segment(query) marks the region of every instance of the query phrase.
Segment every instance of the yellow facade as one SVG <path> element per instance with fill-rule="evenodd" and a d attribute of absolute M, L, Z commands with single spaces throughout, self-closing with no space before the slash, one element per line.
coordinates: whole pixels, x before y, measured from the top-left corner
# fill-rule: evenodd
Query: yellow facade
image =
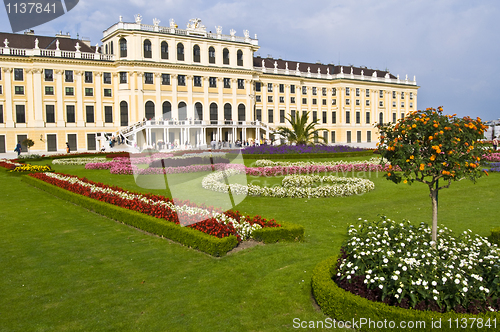
<path fill-rule="evenodd" d="M 285 119 L 296 113 L 310 112 L 311 120 L 316 117 L 328 143 L 364 143 L 377 141 L 377 133 L 374 125 L 379 121 L 392 122 L 417 109 L 417 86 L 415 80 L 401 79 L 386 72 L 357 67 L 302 63 L 277 59 L 255 57 L 255 53 L 259 48 L 257 38 L 251 38 L 246 30 L 245 37 L 224 34 L 219 30 L 215 33 L 207 32 L 199 21 L 191 21 L 187 29 L 179 29 L 171 22 L 169 27 L 143 24 L 138 17 L 134 23 L 118 22 L 105 31 L 101 46 L 97 50 L 88 43 L 65 36 L 50 37 L 18 35 L 3 33 L 4 45 L 0 49 L 0 121 L 0 152 L 13 150 L 18 140 L 28 137 L 36 141 L 32 151 L 65 151 L 67 141 L 78 151 L 98 149 L 103 142 L 96 139 L 103 133 L 116 133 L 147 118 L 185 120 L 186 125 L 197 119 L 199 132 L 186 131 L 183 137 L 178 130 L 173 138 L 205 144 L 214 138 L 231 141 L 261 138 L 266 134 L 256 129 L 256 124 L 263 123 L 272 128 L 286 125 Z M 158 132 L 162 139 L 169 140 L 162 132 Z"/>

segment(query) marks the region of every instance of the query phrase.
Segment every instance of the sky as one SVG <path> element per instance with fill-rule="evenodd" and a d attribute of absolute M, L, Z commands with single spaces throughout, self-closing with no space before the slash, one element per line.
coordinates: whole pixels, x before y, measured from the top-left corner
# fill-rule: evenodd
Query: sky
<path fill-rule="evenodd" d="M 240 1 L 236 0 L 211 1 L 193 0 L 80 0 L 76 7 L 59 18 L 34 28 L 35 34 L 53 36 L 60 31 L 89 38 L 92 44 L 100 43 L 103 31 L 118 21 L 120 14 L 125 22 L 134 22 L 134 14 L 141 14 L 143 23 L 153 25 L 153 18 L 159 18 L 161 26 L 169 26 L 169 19 L 174 19 L 180 28 L 185 28 L 190 18 L 200 18 L 208 30 L 215 31 L 215 26 L 222 26 L 224 35 L 234 28 L 237 36 L 243 36 L 243 30 L 249 30 L 251 38 L 257 33 L 260 49 L 257 54 L 291 61 L 328 63 L 368 67 L 373 69 L 386 70 L 403 78 L 407 75 L 411 80 L 415 76 L 419 87 L 417 103 L 419 109 L 443 106 L 445 113 L 463 116 L 480 117 L 483 121 L 500 119 L 500 0 L 404 0 L 358 0 L 354 1 L 336 0 L 265 0 Z M 0 9 L 0 32 L 12 32 L 5 9 Z"/>

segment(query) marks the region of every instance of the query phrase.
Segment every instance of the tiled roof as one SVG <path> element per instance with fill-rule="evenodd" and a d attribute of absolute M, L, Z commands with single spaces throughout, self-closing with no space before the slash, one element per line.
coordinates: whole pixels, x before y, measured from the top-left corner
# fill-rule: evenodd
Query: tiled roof
<path fill-rule="evenodd" d="M 55 37 L 41 36 L 28 34 L 24 34 L 4 33 L 0 32 L 0 47 L 4 47 L 4 40 L 7 39 L 9 43 L 8 45 L 10 48 L 31 49 L 35 48 L 35 39 L 38 39 L 38 47 L 41 49 L 56 50 L 56 40 L 59 40 L 59 49 L 63 51 L 76 51 L 75 47 L 77 42 L 81 45 L 80 52 L 95 52 L 95 47 L 89 47 L 81 40 L 64 37 Z"/>
<path fill-rule="evenodd" d="M 269 58 L 263 58 L 258 56 L 253 58 L 253 67 L 262 67 L 262 60 L 267 70 L 268 68 L 270 71 L 275 68 L 275 62 L 277 65 L 277 69 L 285 70 L 287 65 L 290 72 L 296 71 L 298 63 L 300 72 L 308 72 L 308 68 L 312 74 L 317 74 L 319 68 L 321 74 L 327 74 L 327 68 L 330 74 L 338 74 L 342 72 L 347 75 L 351 74 L 351 67 L 354 75 L 361 75 L 362 70 L 364 76 L 372 76 L 375 71 L 377 72 L 377 77 L 383 77 L 389 72 L 385 71 L 377 70 L 360 67 L 347 66 L 328 64 L 328 65 L 316 63 L 310 63 Z M 396 77 L 389 73 L 390 78 L 396 79 Z"/>

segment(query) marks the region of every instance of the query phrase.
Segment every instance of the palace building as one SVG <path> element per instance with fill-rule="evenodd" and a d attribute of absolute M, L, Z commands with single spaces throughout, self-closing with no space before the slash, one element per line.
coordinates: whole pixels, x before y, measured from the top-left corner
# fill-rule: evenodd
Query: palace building
<path fill-rule="evenodd" d="M 369 143 L 377 140 L 376 123 L 396 121 L 417 108 L 417 87 L 415 79 L 401 78 L 388 72 L 360 67 L 283 60 L 256 56 L 259 47 L 257 37 L 252 38 L 246 29 L 242 38 L 233 29 L 227 36 L 219 26 L 212 33 L 197 19 L 190 20 L 186 29 L 180 29 L 172 19 L 167 27 L 160 26 L 156 18 L 152 25 L 144 24 L 140 15 L 136 15 L 134 23 L 119 21 L 104 31 L 101 45 L 92 46 L 88 40 L 75 39 L 61 33 L 53 37 L 35 35 L 31 30 L 22 34 L 0 33 L 0 154 L 13 149 L 17 142 L 30 137 L 34 142 L 33 151 L 65 151 L 67 141 L 73 151 L 98 150 L 111 135 L 123 138 L 128 146 L 155 146 L 159 141 L 203 147 L 213 140 L 232 142 L 272 138 L 275 127 L 288 125 L 286 119 L 309 111 L 311 120 L 318 119 L 326 143 Z"/>

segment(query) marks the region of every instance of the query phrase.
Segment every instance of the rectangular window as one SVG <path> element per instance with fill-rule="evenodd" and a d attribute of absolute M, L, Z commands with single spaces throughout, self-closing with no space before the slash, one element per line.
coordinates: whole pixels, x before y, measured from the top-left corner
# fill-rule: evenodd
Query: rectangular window
<path fill-rule="evenodd" d="M 356 88 L 355 93 L 356 93 L 356 97 L 359 97 L 360 95 L 360 89 L 358 88 Z"/>
<path fill-rule="evenodd" d="M 268 102 L 271 103 L 273 102 L 273 96 L 271 95 L 272 96 L 268 96 Z"/>
<path fill-rule="evenodd" d="M 409 107 L 412 108 L 413 108 L 413 102 L 410 102 Z M 0 87 L 0 95 L 1 93 L 1 85 Z"/>
<path fill-rule="evenodd" d="M 410 94 L 410 100 L 413 100 L 413 92 L 410 92 L 409 96 Z"/>
<path fill-rule="evenodd" d="M 336 112 L 334 112 L 336 111 L 332 112 L 332 124 L 336 124 L 336 117 L 337 119 L 336 114 Z M 333 144 L 333 139 L 332 142 Z"/>
<path fill-rule="evenodd" d="M 295 92 L 295 85 L 290 85 L 290 93 L 294 94 Z"/>
<path fill-rule="evenodd" d="M 350 105 L 350 99 L 346 99 L 345 101 L 346 105 Z"/>
<path fill-rule="evenodd" d="M 16 105 L 15 110 L 16 108 L 16 123 L 25 123 L 25 106 L 23 105 Z"/>
<path fill-rule="evenodd" d="M 305 104 L 303 105 L 307 104 L 307 98 L 302 98 L 302 104 Z"/>
<path fill-rule="evenodd" d="M 405 114 L 403 113 L 399 114 L 401 115 L 401 119 L 403 119 L 405 116 Z"/>
<path fill-rule="evenodd" d="M 24 73 L 22 68 L 15 68 L 14 71 L 14 80 L 17 81 L 23 81 L 24 79 Z"/>
<path fill-rule="evenodd" d="M 380 90 L 379 93 L 379 97 L 382 98 L 383 98 L 383 96 L 384 90 Z"/>
<path fill-rule="evenodd" d="M 396 107 L 396 102 L 394 101 L 393 100 L 392 107 Z"/>
<path fill-rule="evenodd" d="M 67 141 L 69 145 L 71 151 L 77 151 L 77 134 L 67 134 Z"/>
<path fill-rule="evenodd" d="M 194 86 L 199 87 L 203 86 L 202 85 L 202 77 L 200 76 L 194 76 L 193 78 L 193 82 Z"/>
<path fill-rule="evenodd" d="M 85 88 L 85 96 L 93 96 L 93 88 Z"/>
<path fill-rule="evenodd" d="M 243 89 L 245 88 L 244 81 L 245 83 L 244 79 L 239 79 L 237 80 L 238 88 L 239 89 Z"/>
<path fill-rule="evenodd" d="M 94 107 L 95 106 L 87 105 L 85 109 L 86 109 L 86 122 L 89 123 L 94 123 Z"/>
<path fill-rule="evenodd" d="M 280 93 L 284 93 L 284 84 L 279 84 L 279 91 Z"/>
<path fill-rule="evenodd" d="M 365 114 L 365 118 L 366 124 L 369 124 L 371 121 L 370 116 L 370 112 L 366 112 Z"/>
<path fill-rule="evenodd" d="M 104 96 L 107 97 L 112 97 L 112 89 L 104 89 Z"/>
<path fill-rule="evenodd" d="M 318 120 L 317 117 L 317 111 L 313 111 L 313 122 L 317 121 Z"/>
<path fill-rule="evenodd" d="M 361 116 L 359 111 L 357 112 L 356 113 L 356 124 L 360 124 L 360 118 Z"/>
<path fill-rule="evenodd" d="M 324 111 L 322 113 L 322 123 L 326 124 L 327 122 L 327 113 L 328 112 Z"/>
<path fill-rule="evenodd" d="M 256 97 L 256 102 L 261 102 L 261 97 L 262 96 L 258 95 Z"/>
<path fill-rule="evenodd" d="M 351 143 L 351 131 L 347 131 L 346 133 L 347 139 L 347 143 Z"/>
<path fill-rule="evenodd" d="M 312 104 L 315 105 L 317 105 L 317 99 L 315 98 L 312 99 Z"/>
<path fill-rule="evenodd" d="M 18 95 L 24 95 L 24 86 L 15 86 L 15 94 Z"/>
<path fill-rule="evenodd" d="M 361 143 L 362 139 L 362 137 L 361 137 L 362 135 L 361 131 L 357 131 L 357 143 Z"/>
<path fill-rule="evenodd" d="M 290 102 L 290 103 L 295 104 L 295 97 L 291 97 Z"/>
<path fill-rule="evenodd" d="M 404 108 L 404 104 L 405 106 L 404 102 L 401 102 L 401 107 Z"/>
<path fill-rule="evenodd" d="M 255 90 L 256 92 L 260 92 L 261 90 L 261 84 L 260 82 L 256 82 L 255 85 Z"/>
<path fill-rule="evenodd" d="M 272 83 L 268 83 L 268 92 L 273 92 L 273 84 Z"/>
<path fill-rule="evenodd" d="M 230 78 L 224 78 L 223 80 L 224 88 L 228 88 L 227 89 L 231 88 L 231 82 Z"/>
<path fill-rule="evenodd" d="M 327 94 L 327 90 L 324 86 L 322 89 L 322 96 L 326 96 Z"/>
<path fill-rule="evenodd" d="M 302 86 L 302 94 L 305 95 L 307 94 L 307 87 L 306 86 Z"/>
<path fill-rule="evenodd" d="M 65 95 L 69 96 L 73 96 L 74 94 L 74 88 L 72 87 L 66 87 L 65 90 Z"/>
<path fill-rule="evenodd" d="M 90 71 L 85 71 L 84 75 L 85 77 L 85 83 L 93 83 L 93 73 Z"/>
<path fill-rule="evenodd" d="M 104 109 L 105 123 L 113 123 L 113 117 L 112 106 L 104 106 Z"/>
<path fill-rule="evenodd" d="M 4 93 L 3 92 L 2 89 L 2 85 L 0 85 L 0 94 Z"/>
<path fill-rule="evenodd" d="M 392 94 L 392 98 L 395 99 L 396 99 L 396 91 L 393 91 Z"/>
<path fill-rule="evenodd" d="M 345 118 L 346 116 L 345 122 L 346 124 L 350 124 L 350 111 L 346 111 L 345 114 Z"/>
<path fill-rule="evenodd" d="M 382 107 L 383 107 L 383 101 L 379 101 L 379 106 Z"/>
<path fill-rule="evenodd" d="M 401 99 L 404 100 L 405 98 L 405 93 L 403 92 L 401 92 Z"/>
<path fill-rule="evenodd" d="M 178 75 L 178 85 L 181 86 L 185 86 L 186 84 L 186 76 L 184 75 Z"/>
<path fill-rule="evenodd" d="M 285 123 L 285 110 L 280 110 L 280 123 Z"/>
<path fill-rule="evenodd" d="M 51 69 L 44 69 L 44 80 L 47 81 L 53 81 L 53 70 Z"/>
<path fill-rule="evenodd" d="M 358 99 L 357 98 L 355 104 L 356 102 L 356 106 L 360 106 L 360 100 Z"/>
<path fill-rule="evenodd" d="M 295 110 L 291 110 L 290 116 L 292 120 L 295 120 L 296 111 Z"/>
<path fill-rule="evenodd" d="M 153 73 L 144 73 L 144 77 L 145 79 L 144 83 L 147 84 L 153 84 L 154 82 Z M 179 76 L 181 76 L 180 74 Z"/>
<path fill-rule="evenodd" d="M 274 122 L 273 109 L 269 109 L 268 112 L 268 121 L 269 123 L 273 123 Z"/>
<path fill-rule="evenodd" d="M 94 133 L 88 133 L 87 136 L 87 150 L 91 151 L 95 151 L 97 149 L 96 140 L 96 134 Z"/>
<path fill-rule="evenodd" d="M 325 106 L 327 105 L 327 100 L 326 99 L 322 99 L 322 105 Z"/>
<path fill-rule="evenodd" d="M 104 72 L 103 75 L 103 83 L 106 84 L 111 84 L 111 73 L 107 72 Z"/>
<path fill-rule="evenodd" d="M 127 72 L 121 72 L 119 73 L 120 83 L 124 84 L 122 83 L 127 83 L 127 76 L 128 78 Z"/>
<path fill-rule="evenodd" d="M 328 142 L 328 132 L 326 129 L 323 133 L 323 140 L 324 144 L 327 144 Z"/>
<path fill-rule="evenodd" d="M 46 123 L 55 123 L 55 109 L 54 105 L 46 105 Z"/>
<path fill-rule="evenodd" d="M 347 87 L 345 89 L 346 94 L 345 92 L 346 96 L 350 96 L 350 89 L 351 88 Z"/>
<path fill-rule="evenodd" d="M 312 93 L 313 95 L 317 95 L 317 88 L 315 87 L 312 88 Z"/>
<path fill-rule="evenodd" d="M 69 123 L 75 123 L 75 106 L 73 105 L 67 105 L 66 108 L 66 122 Z"/>
<path fill-rule="evenodd" d="M 332 96 L 336 96 L 336 88 L 333 88 L 332 91 Z"/>
<path fill-rule="evenodd" d="M 65 70 L 65 82 L 73 82 L 73 71 L 69 70 Z"/>
<path fill-rule="evenodd" d="M 336 99 L 332 99 L 332 105 L 336 105 Z"/>
<path fill-rule="evenodd" d="M 371 141 L 371 131 L 367 131 L 366 136 L 367 134 L 367 142 L 370 143 Z"/>
<path fill-rule="evenodd" d="M 285 97 L 284 96 L 280 96 L 279 98 L 279 102 L 282 103 L 286 102 L 285 101 Z"/>
<path fill-rule="evenodd" d="M 368 89 L 366 89 L 366 94 L 365 94 L 367 98 L 370 97 L 370 90 Z"/>
<path fill-rule="evenodd" d="M 366 106 L 370 106 L 370 100 L 367 99 L 366 102 Z"/>
<path fill-rule="evenodd" d="M 335 131 L 331 131 L 331 143 L 335 143 L 336 142 L 336 138 Z"/>
<path fill-rule="evenodd" d="M 45 95 L 54 95 L 54 87 L 52 86 L 45 86 Z"/>
<path fill-rule="evenodd" d="M 261 109 L 256 109 L 256 120 L 258 121 L 262 121 L 262 113 Z"/>
<path fill-rule="evenodd" d="M 167 74 L 163 73 L 161 77 L 162 77 L 162 85 L 170 85 L 170 74 Z"/>
<path fill-rule="evenodd" d="M 395 123 L 397 119 L 396 113 L 393 113 L 392 116 L 392 122 Z"/>
<path fill-rule="evenodd" d="M 215 77 L 209 77 L 209 87 L 214 88 L 218 87 L 217 86 L 217 78 Z"/>
<path fill-rule="evenodd" d="M 0 123 L 4 123 L 4 118 L 3 109 L 3 105 L 0 105 Z"/>

